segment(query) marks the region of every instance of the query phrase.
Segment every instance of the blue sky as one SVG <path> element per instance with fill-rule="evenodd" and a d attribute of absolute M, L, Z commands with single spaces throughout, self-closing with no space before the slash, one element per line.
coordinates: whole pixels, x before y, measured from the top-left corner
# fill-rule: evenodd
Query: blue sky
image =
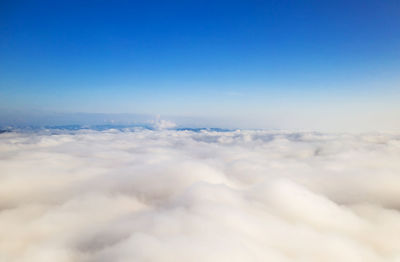
<path fill-rule="evenodd" d="M 121 113 L 144 114 L 199 119 L 188 123 L 248 128 L 261 128 L 356 129 L 400 129 L 400 86 L 400 2 L 395 1 L 156 1 L 3 1 L 0 5 L 0 108 L 8 114 L 27 112 L 102 113 Z"/>

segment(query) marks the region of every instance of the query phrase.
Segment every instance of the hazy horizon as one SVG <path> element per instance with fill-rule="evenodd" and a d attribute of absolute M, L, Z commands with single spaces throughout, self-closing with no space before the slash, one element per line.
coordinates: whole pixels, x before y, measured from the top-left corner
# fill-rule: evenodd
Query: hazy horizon
<path fill-rule="evenodd" d="M 55 112 L 62 114 L 129 114 L 164 117 L 179 124 L 243 128 L 312 129 L 324 131 L 400 131 L 400 97 L 400 20 L 400 9 L 398 1 L 305 1 L 293 3 L 282 1 L 150 1 L 145 3 L 134 1 L 100 2 L 52 1 L 43 0 L 20 3 L 3 1 L 0 34 L 0 109 L 17 115 L 22 121 L 30 121 L 33 112 L 38 112 L 33 116 L 43 118 Z M 3 112 L 0 116 L 0 122 L 6 120 Z"/>

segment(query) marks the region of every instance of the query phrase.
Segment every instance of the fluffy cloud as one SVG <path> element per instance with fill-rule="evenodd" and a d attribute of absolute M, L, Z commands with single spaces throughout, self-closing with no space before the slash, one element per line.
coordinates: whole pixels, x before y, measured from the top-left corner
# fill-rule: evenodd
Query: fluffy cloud
<path fill-rule="evenodd" d="M 367 134 L 361 135 L 247 131 L 221 132 L 203 131 L 199 132 L 167 130 L 103 131 L 84 130 L 71 132 L 0 133 L 0 261 L 14 262 L 19 261 L 95 262 L 112 261 L 348 261 L 400 261 L 400 136 L 396 134 Z"/>

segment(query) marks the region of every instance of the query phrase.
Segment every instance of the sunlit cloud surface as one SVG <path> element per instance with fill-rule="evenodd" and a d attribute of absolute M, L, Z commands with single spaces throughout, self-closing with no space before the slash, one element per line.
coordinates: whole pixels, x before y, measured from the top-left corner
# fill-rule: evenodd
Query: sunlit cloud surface
<path fill-rule="evenodd" d="M 216 132 L 206 131 L 193 131 L 155 130 L 60 131 L 14 132 L 0 134 L 0 261 L 58 262 L 127 261 L 359 261 L 400 261 L 400 134 L 366 134 L 362 135 L 249 131 Z"/>

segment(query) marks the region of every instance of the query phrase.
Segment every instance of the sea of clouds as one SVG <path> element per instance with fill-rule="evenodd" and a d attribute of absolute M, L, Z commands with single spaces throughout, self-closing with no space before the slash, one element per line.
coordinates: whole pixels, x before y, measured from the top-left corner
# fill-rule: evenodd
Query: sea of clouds
<path fill-rule="evenodd" d="M 231 132 L 159 130 L 53 131 L 43 130 L 32 132 L 10 132 L 0 134 L 0 262 L 46 262 L 165 261 L 169 262 L 190 261 L 246 262 L 261 261 L 361 261 L 400 261 L 400 134 L 332 134 L 236 130 Z"/>

